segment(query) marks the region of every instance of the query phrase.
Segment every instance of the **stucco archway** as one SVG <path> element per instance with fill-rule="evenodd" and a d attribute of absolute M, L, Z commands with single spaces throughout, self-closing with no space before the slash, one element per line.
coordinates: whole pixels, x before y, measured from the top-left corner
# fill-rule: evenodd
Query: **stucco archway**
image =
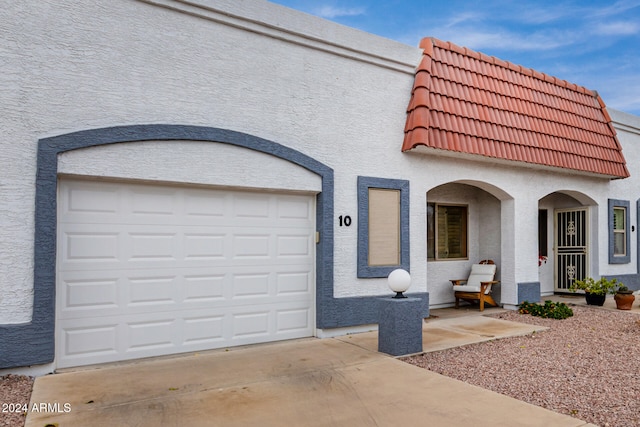
<path fill-rule="evenodd" d="M 598 235 L 597 231 L 598 217 L 597 202 L 590 196 L 580 191 L 561 189 L 550 193 L 539 199 L 538 206 L 538 252 L 539 256 L 538 271 L 541 296 L 551 295 L 557 292 L 566 292 L 570 281 L 583 276 L 595 274 L 597 269 L 598 261 Z M 576 236 L 584 236 L 576 240 Z"/>
<path fill-rule="evenodd" d="M 430 189 L 427 193 L 428 212 L 441 206 L 461 207 L 466 210 L 467 220 L 467 246 L 465 256 L 449 259 L 438 254 L 434 236 L 436 232 L 432 227 L 427 230 L 428 259 L 427 270 L 430 300 L 433 307 L 446 306 L 453 304 L 453 293 L 449 280 L 453 278 L 466 277 L 471 265 L 483 259 L 493 259 L 498 265 L 499 276 L 504 270 L 503 255 L 503 240 L 507 234 L 503 231 L 504 215 L 504 203 L 512 198 L 506 191 L 490 183 L 474 180 L 459 180 L 443 184 Z M 499 302 L 501 289 L 498 285 L 494 292 L 494 297 Z"/>

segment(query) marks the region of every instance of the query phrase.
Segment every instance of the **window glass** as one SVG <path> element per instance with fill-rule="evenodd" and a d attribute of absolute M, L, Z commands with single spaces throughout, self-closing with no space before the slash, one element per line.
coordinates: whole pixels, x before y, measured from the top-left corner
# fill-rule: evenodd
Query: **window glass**
<path fill-rule="evenodd" d="M 468 257 L 467 246 L 467 230 L 468 208 L 466 205 L 454 205 L 432 204 L 430 209 L 427 210 L 428 222 L 428 257 L 432 259 L 464 259 Z"/>
<path fill-rule="evenodd" d="M 547 235 L 548 231 L 548 211 L 540 209 L 538 213 L 538 253 L 539 257 L 548 257 L 548 239 Z"/>
<path fill-rule="evenodd" d="M 629 227 L 630 221 L 630 202 L 625 200 L 608 199 L 608 226 L 609 242 L 608 246 L 609 260 L 609 264 L 627 264 L 631 262 L 630 249 L 630 231 Z"/>
<path fill-rule="evenodd" d="M 435 259 L 435 204 L 429 202 L 427 205 L 427 259 Z"/>
<path fill-rule="evenodd" d="M 626 215 L 625 208 L 619 207 L 613 208 L 613 220 L 614 242 L 614 255 L 618 256 L 621 255 L 626 255 L 626 226 L 625 221 Z"/>

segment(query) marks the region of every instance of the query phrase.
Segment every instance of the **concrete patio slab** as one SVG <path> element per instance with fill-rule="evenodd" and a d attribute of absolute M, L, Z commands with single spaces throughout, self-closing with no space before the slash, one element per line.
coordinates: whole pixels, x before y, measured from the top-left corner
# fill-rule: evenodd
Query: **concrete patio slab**
<path fill-rule="evenodd" d="M 445 349 L 507 337 L 526 335 L 534 332 L 549 329 L 542 326 L 525 324 L 488 317 L 477 312 L 451 311 L 447 309 L 442 310 L 432 310 L 437 313 L 437 317 L 426 319 L 423 325 L 423 352 L 441 351 Z M 352 343 L 372 351 L 377 351 L 377 332 L 369 332 L 338 337 L 336 339 Z M 491 313 L 498 313 L 503 310 L 495 310 Z"/>
<path fill-rule="evenodd" d="M 386 426 L 409 425 L 453 426 L 591 426 L 580 420 L 559 414 L 407 364 L 397 359 L 377 352 L 377 340 L 375 332 L 330 339 L 305 339 L 131 362 L 74 370 L 37 378 L 32 396 L 32 403 L 58 403 L 69 411 L 29 412 L 26 421 L 26 427 L 63 426 L 232 426 Z M 451 345 L 463 342 L 462 337 L 485 340 L 513 332 L 521 333 L 520 324 L 498 326 L 490 320 L 480 316 L 468 319 L 469 325 L 455 319 L 424 324 L 423 333 L 443 345 L 449 333 Z M 466 396 L 467 405 L 457 404 L 461 395 Z"/>

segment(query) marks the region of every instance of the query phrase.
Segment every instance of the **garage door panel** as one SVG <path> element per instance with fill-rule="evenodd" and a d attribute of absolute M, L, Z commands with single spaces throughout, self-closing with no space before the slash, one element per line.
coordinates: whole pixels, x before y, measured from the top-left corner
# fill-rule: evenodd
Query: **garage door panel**
<path fill-rule="evenodd" d="M 188 317 L 184 319 L 182 336 L 184 337 L 183 345 L 190 347 L 196 346 L 198 349 L 209 348 L 216 348 L 217 344 L 225 341 L 224 329 L 225 323 L 225 315 L 221 314 L 210 315 L 208 311 L 199 316 Z"/>
<path fill-rule="evenodd" d="M 209 262 L 215 260 L 221 260 L 225 259 L 226 237 L 224 233 L 218 232 L 204 233 L 206 232 L 185 232 L 184 237 L 184 257 L 185 261 L 205 261 Z"/>
<path fill-rule="evenodd" d="M 192 307 L 199 304 L 209 306 L 214 302 L 224 300 L 225 296 L 225 282 L 227 275 L 212 271 L 210 272 L 205 271 L 199 274 L 190 275 L 184 276 L 184 285 L 182 288 L 182 301 Z"/>
<path fill-rule="evenodd" d="M 147 217 L 156 217 L 170 216 L 175 217 L 181 212 L 179 188 L 172 188 L 152 186 L 139 186 L 137 187 L 130 187 L 130 191 L 126 193 L 129 199 L 126 205 L 130 207 L 130 213 L 139 219 L 149 220 L 153 218 L 145 218 Z"/>
<path fill-rule="evenodd" d="M 312 206 L 308 200 L 303 200 L 299 198 L 292 197 L 288 198 L 283 197 L 283 198 L 278 199 L 277 206 L 277 217 L 279 220 L 291 225 L 304 225 L 309 223 L 313 220 L 312 215 Z"/>
<path fill-rule="evenodd" d="M 90 231 L 74 230 L 69 230 L 63 236 L 66 250 L 62 252 L 62 261 L 67 263 L 76 262 L 86 264 L 92 262 L 104 263 L 105 262 L 114 262 L 118 261 L 118 245 L 119 233 L 95 230 Z"/>
<path fill-rule="evenodd" d="M 288 334 L 306 330 L 310 327 L 312 320 L 311 314 L 309 309 L 305 307 L 298 307 L 300 308 L 281 309 L 276 311 L 276 318 L 277 326 L 276 328 L 280 334 Z"/>
<path fill-rule="evenodd" d="M 250 257 L 254 259 L 259 258 L 266 259 L 270 258 L 270 235 L 262 233 L 249 234 L 249 233 L 242 234 L 238 233 L 233 235 L 233 243 L 232 256 L 234 259 L 241 258 Z"/>
<path fill-rule="evenodd" d="M 83 218 L 90 218 L 94 221 L 105 221 L 105 218 L 115 217 L 120 207 L 119 199 L 120 195 L 119 191 L 115 188 L 110 187 L 98 188 L 91 184 L 83 185 L 79 182 L 77 186 L 71 187 L 67 187 L 62 190 L 66 193 L 61 198 L 64 203 L 60 205 L 64 220 L 68 222 L 73 222 Z"/>
<path fill-rule="evenodd" d="M 265 194 L 251 194 L 247 193 L 245 194 L 239 194 L 234 197 L 233 206 L 233 215 L 237 217 L 252 219 L 258 221 L 261 219 L 269 219 L 273 214 L 273 205 L 269 196 Z"/>
<path fill-rule="evenodd" d="M 189 269 L 182 269 L 169 270 L 173 275 L 164 275 L 154 269 L 147 269 L 130 271 L 122 270 L 103 270 L 92 272 L 68 272 L 59 278 L 59 318 L 75 318 L 93 315 L 98 316 L 106 316 L 121 313 L 142 313 L 156 311 L 190 310 L 205 307 L 212 308 L 242 306 L 248 304 L 272 304 L 275 298 L 281 302 L 296 301 L 309 301 L 312 297 L 314 279 L 311 266 L 301 269 L 297 264 L 287 266 L 261 266 L 245 267 L 243 273 L 234 273 L 234 267 Z"/>
<path fill-rule="evenodd" d="M 277 273 L 276 286 L 277 286 L 276 291 L 277 295 L 282 297 L 284 296 L 301 295 L 304 299 L 310 293 L 312 292 L 313 280 L 310 270 L 294 271 L 282 272 Z"/>
<path fill-rule="evenodd" d="M 132 261 L 173 261 L 178 259 L 180 250 L 178 236 L 174 233 L 153 232 L 145 231 L 146 232 L 128 233 L 129 246 L 130 250 L 129 259 Z"/>
<path fill-rule="evenodd" d="M 259 308 L 251 306 L 236 308 L 225 307 L 214 315 L 208 310 L 196 310 L 185 313 L 183 318 L 163 313 L 149 313 L 119 316 L 111 318 L 73 319 L 73 325 L 69 326 L 71 320 L 64 320 L 61 325 L 62 337 L 59 344 L 65 348 L 64 360 L 71 366 L 75 364 L 86 364 L 86 359 L 96 363 L 118 360 L 126 360 L 163 354 L 203 350 L 230 346 L 251 344 L 277 339 L 291 339 L 309 335 L 308 331 L 312 327 L 313 312 L 306 304 L 295 301 L 275 310 L 266 306 Z"/>
<path fill-rule="evenodd" d="M 178 322 L 174 317 L 165 317 L 151 320 L 146 317 L 144 321 L 130 322 L 126 324 L 126 332 L 123 334 L 126 352 L 152 351 L 158 349 L 169 349 L 177 346 L 175 339 Z"/>
<path fill-rule="evenodd" d="M 118 324 L 102 322 L 98 325 L 77 325 L 71 328 L 63 328 L 63 332 L 57 345 L 63 348 L 65 357 L 72 361 L 89 357 L 104 358 L 110 358 L 117 357 L 118 351 L 117 347 L 118 337 Z"/>
<path fill-rule="evenodd" d="M 61 367 L 81 365 L 311 336 L 314 328 L 315 234 L 314 204 L 311 196 L 256 193 L 105 182 L 81 182 L 63 180 L 60 186 L 57 271 L 57 365 Z"/>
<path fill-rule="evenodd" d="M 277 256 L 280 258 L 287 258 L 298 257 L 307 258 L 311 255 L 312 249 L 312 237 L 307 233 L 305 234 L 283 234 L 277 235 Z"/>
<path fill-rule="evenodd" d="M 270 294 L 270 274 L 267 272 L 258 272 L 254 273 L 234 274 L 232 276 L 232 294 L 231 298 L 236 300 L 241 299 L 260 299 L 269 298 Z"/>
<path fill-rule="evenodd" d="M 129 307 L 144 306 L 162 306 L 156 308 L 159 310 L 166 310 L 168 305 L 175 305 L 179 300 L 179 282 L 177 277 L 173 276 L 141 276 L 139 277 L 133 277 L 129 278 L 129 286 L 126 288 L 128 292 L 127 298 Z"/>
<path fill-rule="evenodd" d="M 314 236 L 308 233 L 278 233 L 278 229 L 271 233 L 246 233 L 246 229 L 235 227 L 228 230 L 226 235 L 220 232 L 194 232 L 184 231 L 189 227 L 183 227 L 169 233 L 165 227 L 151 226 L 127 226 L 119 225 L 119 232 L 109 231 L 114 225 L 83 224 L 66 226 L 63 237 L 65 250 L 59 254 L 65 270 L 82 269 L 107 268 L 106 263 L 126 264 L 128 268 L 149 266 L 158 264 L 166 265 L 167 260 L 178 266 L 201 263 L 205 266 L 214 261 L 221 265 L 245 261 L 252 264 L 261 259 L 265 262 L 289 262 L 293 258 L 311 258 L 313 254 Z"/>
<path fill-rule="evenodd" d="M 84 280 L 81 275 L 76 275 L 76 279 L 70 278 L 65 280 L 61 280 L 61 285 L 58 290 L 60 299 L 63 301 L 62 309 L 66 311 L 93 310 L 110 310 L 112 314 L 119 310 L 118 291 L 118 278 L 108 275 L 102 278 L 96 278 L 93 276 Z M 65 317 L 63 312 L 61 317 Z"/>
<path fill-rule="evenodd" d="M 259 340 L 260 337 L 266 337 L 269 333 L 270 328 L 269 327 L 270 313 L 269 309 L 257 310 L 253 307 L 250 312 L 234 312 L 232 315 L 232 333 L 231 340 L 238 342 L 247 342 L 244 340 Z"/>
<path fill-rule="evenodd" d="M 192 221 L 200 221 L 205 224 L 211 224 L 211 218 L 215 218 L 218 222 L 223 217 L 229 216 L 229 201 L 232 196 L 227 192 L 204 190 L 185 190 L 185 199 L 184 201 L 185 213 Z"/>

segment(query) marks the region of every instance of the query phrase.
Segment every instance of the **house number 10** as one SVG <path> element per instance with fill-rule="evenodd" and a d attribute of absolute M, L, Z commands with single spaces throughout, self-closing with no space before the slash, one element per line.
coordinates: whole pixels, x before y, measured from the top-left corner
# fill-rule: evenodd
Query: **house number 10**
<path fill-rule="evenodd" d="M 350 215 L 342 216 L 343 215 L 339 216 L 339 226 L 345 226 L 349 227 L 350 226 L 352 221 Z"/>

